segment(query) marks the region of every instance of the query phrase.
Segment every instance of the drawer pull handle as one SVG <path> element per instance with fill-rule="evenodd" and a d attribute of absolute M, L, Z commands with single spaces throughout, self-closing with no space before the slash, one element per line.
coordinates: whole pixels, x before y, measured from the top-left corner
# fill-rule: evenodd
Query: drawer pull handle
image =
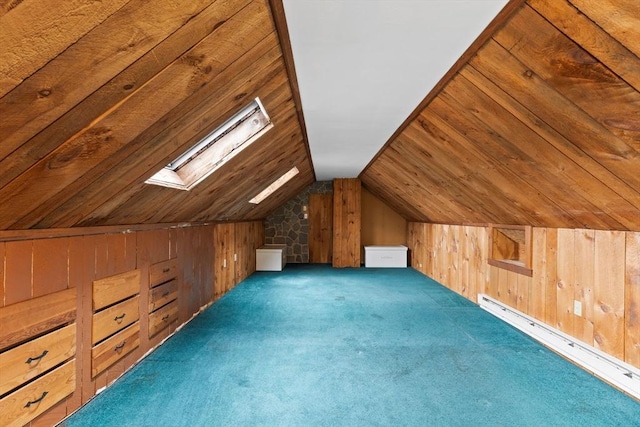
<path fill-rule="evenodd" d="M 126 315 L 126 313 L 123 313 L 122 315 L 114 317 L 114 321 L 118 322 L 119 323 L 123 320 Z"/>
<path fill-rule="evenodd" d="M 118 352 L 119 351 L 123 349 L 126 343 L 126 340 L 124 341 L 120 344 L 114 347 L 114 351 Z"/>
<path fill-rule="evenodd" d="M 170 292 L 168 291 L 167 291 L 163 293 L 162 296 L 163 298 L 168 296 Z"/>
<path fill-rule="evenodd" d="M 169 315 L 168 314 L 163 317 L 162 318 L 161 320 L 166 322 L 169 318 Z"/>
<path fill-rule="evenodd" d="M 168 273 L 170 270 L 170 268 L 165 268 L 161 271 L 164 273 Z"/>
<path fill-rule="evenodd" d="M 28 401 L 24 407 L 27 408 L 42 401 L 45 398 L 48 393 L 49 392 L 45 391 L 40 398 L 36 399 L 32 401 Z"/>
<path fill-rule="evenodd" d="M 47 355 L 48 354 L 48 350 L 44 350 L 41 355 L 34 357 L 29 357 L 26 361 L 25 363 L 30 364 L 35 361 L 37 361 L 41 359 Z"/>

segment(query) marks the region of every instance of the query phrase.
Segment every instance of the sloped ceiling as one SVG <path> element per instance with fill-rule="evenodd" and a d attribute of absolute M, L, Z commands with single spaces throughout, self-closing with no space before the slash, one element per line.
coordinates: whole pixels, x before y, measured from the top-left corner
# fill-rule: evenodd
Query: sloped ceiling
<path fill-rule="evenodd" d="M 291 82 L 269 5 L 266 0 L 204 0 L 182 1 L 148 0 L 115 0 L 104 2 L 81 0 L 25 0 L 0 3 L 0 229 L 48 228 L 96 225 L 251 219 L 261 218 L 315 180 L 314 173 Z M 260 97 L 275 127 L 189 192 L 147 185 L 144 181 L 255 98 Z M 247 202 L 295 165 L 301 172 L 279 191 L 257 206 Z"/>
<path fill-rule="evenodd" d="M 113 0 L 105 3 L 86 0 L 26 0 L 0 3 L 0 230 L 189 221 L 242 220 L 262 218 L 316 179 L 306 139 L 295 74 L 289 59 L 290 50 L 281 0 L 200 0 L 172 2 L 161 0 Z M 635 0 L 512 0 L 503 12 L 413 112 L 360 174 L 364 185 L 409 220 L 452 223 L 497 223 L 640 230 L 640 93 L 640 4 Z M 276 127 L 188 193 L 147 185 L 143 181 L 259 95 Z M 247 201 L 295 165 L 301 173 L 259 206 Z"/>
<path fill-rule="evenodd" d="M 365 185 L 408 219 L 447 223 L 495 223 L 558 227 L 579 227 L 640 231 L 640 3 L 635 0 L 530 0 L 509 2 L 504 14 L 423 101 L 360 176 Z"/>
<path fill-rule="evenodd" d="M 506 0 L 283 0 L 315 171 L 319 180 L 356 177 L 423 98 L 438 82 L 506 4 Z"/>

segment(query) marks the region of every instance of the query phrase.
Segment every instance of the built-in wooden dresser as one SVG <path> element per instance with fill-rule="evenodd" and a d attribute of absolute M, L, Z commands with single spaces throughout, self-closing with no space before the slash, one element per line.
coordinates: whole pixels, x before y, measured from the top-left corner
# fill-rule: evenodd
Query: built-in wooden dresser
<path fill-rule="evenodd" d="M 92 304 L 93 308 L 92 323 L 92 377 L 96 376 L 139 346 L 139 310 L 140 270 L 133 270 L 120 274 L 94 281 L 92 291 Z"/>
<path fill-rule="evenodd" d="M 149 328 L 148 333 L 149 339 L 161 331 L 168 327 L 175 329 L 178 320 L 179 308 L 178 306 L 177 259 L 172 259 L 151 265 L 149 271 L 149 285 L 150 289 L 149 302 Z"/>
<path fill-rule="evenodd" d="M 23 426 L 71 394 L 76 389 L 76 370 L 75 365 L 76 343 L 76 289 L 73 288 L 0 308 L 0 426 Z"/>

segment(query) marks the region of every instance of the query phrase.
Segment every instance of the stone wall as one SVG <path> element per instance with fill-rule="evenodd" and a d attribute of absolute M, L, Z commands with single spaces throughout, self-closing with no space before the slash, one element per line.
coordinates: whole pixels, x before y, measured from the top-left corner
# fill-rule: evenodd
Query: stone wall
<path fill-rule="evenodd" d="M 308 235 L 309 230 L 308 223 L 308 219 L 304 218 L 303 206 L 308 206 L 308 198 L 309 194 L 329 194 L 333 193 L 333 181 L 319 181 L 314 183 L 301 192 L 275 211 L 265 219 L 265 243 L 270 244 L 287 244 L 287 263 L 309 263 Z"/>

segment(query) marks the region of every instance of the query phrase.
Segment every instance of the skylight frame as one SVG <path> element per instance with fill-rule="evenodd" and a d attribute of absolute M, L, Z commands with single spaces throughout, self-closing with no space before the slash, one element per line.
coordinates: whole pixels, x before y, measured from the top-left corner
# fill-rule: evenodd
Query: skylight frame
<path fill-rule="evenodd" d="M 249 203 L 257 205 L 263 201 L 279 189 L 296 176 L 299 172 L 298 168 L 295 166 L 288 171 L 269 185 L 257 195 L 250 200 L 249 199 Z"/>
<path fill-rule="evenodd" d="M 233 117 L 211 132 L 151 177 L 144 183 L 188 191 L 201 182 L 271 129 L 273 125 L 259 98 L 255 98 L 252 102 L 237 113 Z"/>

